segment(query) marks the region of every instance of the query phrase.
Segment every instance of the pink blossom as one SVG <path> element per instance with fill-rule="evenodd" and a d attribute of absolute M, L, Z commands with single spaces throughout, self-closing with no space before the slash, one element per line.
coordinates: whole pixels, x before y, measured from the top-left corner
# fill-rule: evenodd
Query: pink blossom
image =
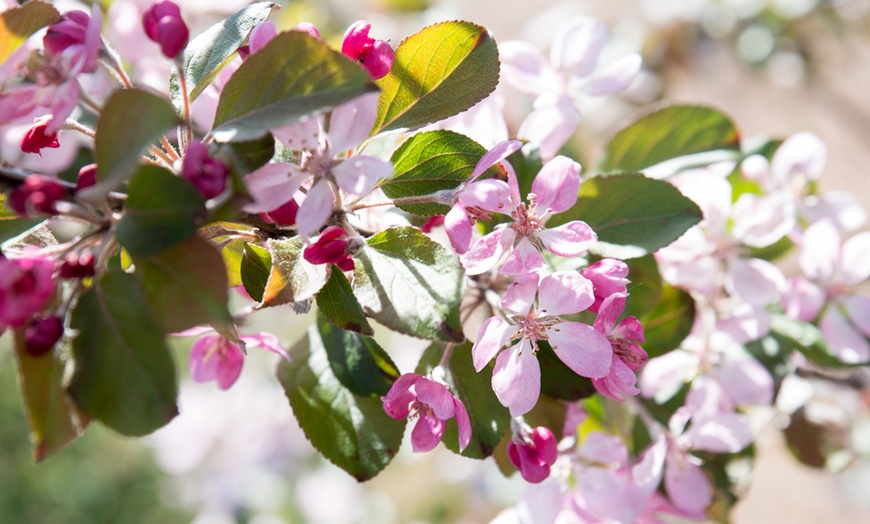
<path fill-rule="evenodd" d="M 539 280 L 537 273 L 520 277 L 509 287 L 501 303 L 503 309 L 510 314 L 510 322 L 497 317 L 490 318 L 482 325 L 472 350 L 472 357 L 476 372 L 482 370 L 490 360 L 498 354 L 492 380 L 493 389 L 500 402 L 509 408 L 512 416 L 519 416 L 531 410 L 537 402 L 540 392 L 540 367 L 536 356 L 539 341 L 547 341 L 559 359 L 580 376 L 600 378 L 609 374 L 613 351 L 608 338 L 590 326 L 577 322 L 562 321 L 558 315 L 578 313 L 588 308 L 593 303 L 592 284 L 576 271 L 556 272 Z M 499 353 L 510 341 L 519 339 L 519 344 Z"/>
<path fill-rule="evenodd" d="M 244 352 L 239 344 L 233 342 L 220 335 L 214 334 L 203 336 L 192 345 L 189 361 L 191 375 L 194 380 L 201 383 L 216 380 L 220 389 L 227 390 L 239 379 L 244 361 Z M 290 357 L 275 336 L 268 333 L 259 333 L 252 335 L 241 335 L 240 340 L 247 347 L 259 347 L 276 354 L 289 361 Z M 181 336 L 195 335 L 213 331 L 207 328 L 194 328 L 174 335 Z"/>
<path fill-rule="evenodd" d="M 624 262 L 620 260 L 606 258 L 589 265 L 581 270 L 581 274 L 592 282 L 595 301 L 588 310 L 598 313 L 601 306 L 605 299 L 616 293 L 625 293 L 628 282 L 627 276 L 629 271 L 628 265 Z"/>
<path fill-rule="evenodd" d="M 189 38 L 189 30 L 182 17 L 179 6 L 170 0 L 160 0 L 146 10 L 142 19 L 144 29 L 148 38 L 160 45 L 162 53 L 168 58 L 173 59 L 177 57 L 186 46 Z"/>
<path fill-rule="evenodd" d="M 605 335 L 612 345 L 613 353 L 610 371 L 606 377 L 592 379 L 593 384 L 598 391 L 611 398 L 621 401 L 640 392 L 636 385 L 637 378 L 635 374 L 647 360 L 647 354 L 638 344 L 644 342 L 644 334 L 642 324 L 634 317 L 627 317 L 618 322 L 617 320 L 624 310 L 626 297 L 626 293 L 614 293 L 603 302 L 593 326 L 596 330 Z"/>
<path fill-rule="evenodd" d="M 372 25 L 364 21 L 357 21 L 349 27 L 343 38 L 341 51 L 345 55 L 361 63 L 369 72 L 374 79 L 379 79 L 385 76 L 391 69 L 394 59 L 394 51 L 386 41 L 373 39 L 368 35 Z"/>
<path fill-rule="evenodd" d="M 97 67 L 97 61 L 101 45 L 102 15 L 99 5 L 94 5 L 90 16 L 82 11 L 70 11 L 64 14 L 59 22 L 49 26 L 43 39 L 43 44 L 47 56 L 61 64 L 67 78 L 72 78 L 81 73 L 93 73 Z"/>
<path fill-rule="evenodd" d="M 546 264 L 540 252 L 545 248 L 555 255 L 566 257 L 582 256 L 597 240 L 597 236 L 584 221 L 572 221 L 549 230 L 544 226 L 550 215 L 566 211 L 575 205 L 580 185 L 580 165 L 566 157 L 560 156 L 546 163 L 536 177 L 532 185 L 532 192 L 528 196 L 528 204 L 520 201 L 518 185 L 515 177 L 510 170 L 508 176 L 513 206 L 509 213 L 515 222 L 508 224 L 499 224 L 491 233 L 476 241 L 460 259 L 468 275 L 481 274 L 494 268 L 506 253 L 506 259 L 498 272 L 512 276 L 517 276 L 546 269 Z"/>
<path fill-rule="evenodd" d="M 529 427 L 524 424 L 517 424 L 512 421 L 513 435 L 508 445 L 508 454 L 511 461 L 526 481 L 533 483 L 540 483 L 549 477 L 551 467 L 558 457 L 557 442 L 553 434 L 548 428 L 541 426 L 534 428 Z"/>
<path fill-rule="evenodd" d="M 450 393 L 445 385 L 417 374 L 409 373 L 399 377 L 385 396 L 381 397 L 385 412 L 394 419 L 417 418 L 417 422 L 412 432 L 412 444 L 414 452 L 425 452 L 434 449 L 441 440 L 446 426 L 444 421 L 455 417 L 458 429 L 460 451 L 467 447 L 471 438 L 471 426 L 466 409 L 460 400 Z"/>
<path fill-rule="evenodd" d="M 0 327 L 10 326 L 15 327 L 23 326 L 47 305 L 55 290 L 55 283 L 53 279 L 54 261 L 49 258 L 39 255 L 28 255 L 20 258 L 0 258 Z"/>

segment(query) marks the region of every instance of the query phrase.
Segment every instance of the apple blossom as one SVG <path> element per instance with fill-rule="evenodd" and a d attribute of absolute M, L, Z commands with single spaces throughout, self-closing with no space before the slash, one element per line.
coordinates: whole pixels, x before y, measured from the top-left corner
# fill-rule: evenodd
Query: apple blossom
<path fill-rule="evenodd" d="M 231 341 L 219 334 L 201 336 L 192 346 L 189 361 L 191 376 L 196 382 L 208 382 L 215 379 L 222 390 L 226 390 L 233 386 L 239 377 L 244 361 L 245 353 L 239 344 Z M 289 361 L 290 357 L 275 336 L 268 333 L 261 332 L 253 335 L 243 335 L 238 338 L 246 347 L 259 347 L 273 353 Z M 207 333 L 213 330 L 206 328 L 194 328 L 176 334 L 174 336 L 193 336 Z"/>
<path fill-rule="evenodd" d="M 45 256 L 37 254 L 29 254 L 16 258 L 0 258 L 0 326 L 20 327 L 24 325 L 46 306 L 55 291 L 55 285 L 53 274 L 55 265 L 53 260 Z"/>
<path fill-rule="evenodd" d="M 636 317 L 630 316 L 617 322 L 618 318 L 623 312 L 627 295 L 623 293 L 614 293 L 603 301 L 593 326 L 596 330 L 605 335 L 612 345 L 613 351 L 612 361 L 609 374 L 605 377 L 592 379 L 593 384 L 598 391 L 607 396 L 616 400 L 624 400 L 628 396 L 637 395 L 641 391 L 635 386 L 637 379 L 635 374 L 647 360 L 647 354 L 638 344 L 644 341 L 643 327 Z"/>

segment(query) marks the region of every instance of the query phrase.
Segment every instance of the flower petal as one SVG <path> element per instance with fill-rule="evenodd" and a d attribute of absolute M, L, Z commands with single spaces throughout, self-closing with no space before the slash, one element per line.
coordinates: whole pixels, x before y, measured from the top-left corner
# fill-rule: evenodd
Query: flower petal
<path fill-rule="evenodd" d="M 836 305 L 831 305 L 823 316 L 819 325 L 826 341 L 838 359 L 846 363 L 862 363 L 870 360 L 870 344 L 839 312 Z"/>
<path fill-rule="evenodd" d="M 537 248 L 534 247 L 527 237 L 523 237 L 511 252 L 499 272 L 506 275 L 513 276 L 518 276 L 537 272 L 547 268 L 546 264 Z"/>
<path fill-rule="evenodd" d="M 539 288 L 539 311 L 541 316 L 555 316 L 578 313 L 587 309 L 595 301 L 591 282 L 579 273 L 575 271 L 560 271 L 547 276 L 541 280 Z"/>
<path fill-rule="evenodd" d="M 250 195 L 255 201 L 245 205 L 242 210 L 251 213 L 266 213 L 277 209 L 292 199 L 301 184 L 309 175 L 304 172 L 300 172 L 296 166 L 288 163 L 269 163 L 247 175 L 243 180 Z"/>
<path fill-rule="evenodd" d="M 509 285 L 501 302 L 501 306 L 509 312 L 515 314 L 524 316 L 528 314 L 535 300 L 538 290 L 539 276 L 535 273 L 518 276 L 515 281 Z"/>
<path fill-rule="evenodd" d="M 830 282 L 834 274 L 834 269 L 838 263 L 841 247 L 841 235 L 831 220 L 821 220 L 808 227 L 804 233 L 801 246 L 799 262 L 804 274 L 811 279 L 826 283 Z"/>
<path fill-rule="evenodd" d="M 416 382 L 415 389 L 418 400 L 432 408 L 435 414 L 439 419 L 446 420 L 454 416 L 454 397 L 444 385 L 428 379 L 424 378 Z"/>
<path fill-rule="evenodd" d="M 462 206 L 458 204 L 454 204 L 444 218 L 444 227 L 452 246 L 457 253 L 461 255 L 467 252 L 471 245 L 472 235 L 472 222 Z"/>
<path fill-rule="evenodd" d="M 587 77 L 594 71 L 607 37 L 607 29 L 604 23 L 597 19 L 589 17 L 575 17 L 562 25 L 557 31 L 552 44 L 550 54 L 550 61 L 557 69 L 568 72 L 577 77 Z"/>
<path fill-rule="evenodd" d="M 825 165 L 827 156 L 827 148 L 825 143 L 814 134 L 807 132 L 801 132 L 790 137 L 778 148 L 773 157 L 771 166 L 774 177 L 784 186 L 791 186 L 793 177 L 800 176 L 799 181 L 808 180 L 806 181 L 817 180 L 821 175 Z"/>
<path fill-rule="evenodd" d="M 531 44 L 523 41 L 513 40 L 499 43 L 499 58 L 501 62 L 501 74 L 504 81 L 520 91 L 537 95 L 548 92 L 554 89 L 554 84 L 550 81 L 556 79 L 556 75 L 541 52 Z"/>
<path fill-rule="evenodd" d="M 522 142 L 515 140 L 507 140 L 499 143 L 485 154 L 477 163 L 468 182 L 473 181 L 491 167 L 504 160 L 522 147 Z"/>
<path fill-rule="evenodd" d="M 532 191 L 536 196 L 538 214 L 549 213 L 561 213 L 571 208 L 576 202 L 580 186 L 580 179 L 581 165 L 567 157 L 559 155 L 546 163 L 535 178 L 532 184 Z"/>
<path fill-rule="evenodd" d="M 677 508 L 700 516 L 712 502 L 713 496 L 709 481 L 701 468 L 691 462 L 689 457 L 669 455 L 665 468 L 665 487 L 671 501 Z"/>
<path fill-rule="evenodd" d="M 743 449 L 752 442 L 752 434 L 747 417 L 740 413 L 726 412 L 699 420 L 693 420 L 691 425 L 686 435 L 692 444 L 692 449 L 717 453 L 735 453 Z"/>
<path fill-rule="evenodd" d="M 454 397 L 454 404 L 455 416 L 458 430 L 459 446 L 460 452 L 466 448 L 470 442 L 472 433 L 469 416 L 463 403 L 459 399 Z"/>
<path fill-rule="evenodd" d="M 413 451 L 417 453 L 430 451 L 435 448 L 440 441 L 443 435 L 445 427 L 444 421 L 436 417 L 421 414 L 412 432 L 411 438 Z"/>
<path fill-rule="evenodd" d="M 572 221 L 555 228 L 545 229 L 537 233 L 536 236 L 541 239 L 548 250 L 557 255 L 564 257 L 574 257 L 584 255 L 590 247 L 597 242 L 597 236 L 593 230 L 585 222 L 579 221 Z"/>
<path fill-rule="evenodd" d="M 591 378 L 600 378 L 606 376 L 610 370 L 613 352 L 610 341 L 603 335 L 590 326 L 577 322 L 562 322 L 547 330 L 547 335 L 552 349 L 561 360 L 578 375 Z"/>
<path fill-rule="evenodd" d="M 530 143 L 538 145 L 541 158 L 545 160 L 553 158 L 571 137 L 576 129 L 580 122 L 580 116 L 571 98 L 563 95 L 545 95 L 535 100 L 534 109 L 523 121 L 517 134 L 518 138 L 529 141 Z"/>
<path fill-rule="evenodd" d="M 517 329 L 511 324 L 497 317 L 491 317 L 484 322 L 478 333 L 477 340 L 472 348 L 472 355 L 475 369 L 478 373 L 488 364 L 501 348 L 505 346 Z"/>
<path fill-rule="evenodd" d="M 642 57 L 638 54 L 634 53 L 625 56 L 615 61 L 593 75 L 583 89 L 583 93 L 588 96 L 601 96 L 618 93 L 627 89 L 631 84 L 640 71 L 642 63 Z"/>
<path fill-rule="evenodd" d="M 260 332 L 252 335 L 243 335 L 240 337 L 247 347 L 259 347 L 280 356 L 289 362 L 290 358 L 289 355 L 276 336 L 270 333 L 264 332 Z"/>
<path fill-rule="evenodd" d="M 345 192 L 353 195 L 364 196 L 371 192 L 375 185 L 382 179 L 392 176 L 394 172 L 391 163 L 372 157 L 364 155 L 356 155 L 332 167 L 331 171 L 339 187 Z"/>
<path fill-rule="evenodd" d="M 771 263 L 762 259 L 748 258 L 740 258 L 734 257 L 731 261 L 726 279 L 726 286 L 730 292 L 752 305 L 761 306 L 778 301 L 786 285 L 785 277 L 779 269 Z"/>
<path fill-rule="evenodd" d="M 306 239 L 311 235 L 317 232 L 326 222 L 332 213 L 334 204 L 335 196 L 330 186 L 324 180 L 320 180 L 309 190 L 297 214 L 297 230 L 300 236 Z"/>
<path fill-rule="evenodd" d="M 862 232 L 846 240 L 843 245 L 839 267 L 841 281 L 845 284 L 850 285 L 855 285 L 860 283 L 870 277 L 870 232 Z"/>
<path fill-rule="evenodd" d="M 328 137 L 330 150 L 335 154 L 341 153 L 358 145 L 367 137 L 373 126 L 377 115 L 379 92 L 367 93 L 333 109 L 330 119 Z"/>
<path fill-rule="evenodd" d="M 540 394 L 540 367 L 536 356 L 532 354 L 531 347 L 527 340 L 523 340 L 519 345 L 499 354 L 493 373 L 492 382 L 493 390 L 501 403 L 509 409 L 512 416 L 520 416 L 531 410 L 536 404 Z"/>
<path fill-rule="evenodd" d="M 486 272 L 493 268 L 500 259 L 504 253 L 505 245 L 512 243 L 515 235 L 512 229 L 508 228 L 498 229 L 497 229 L 481 238 L 476 241 L 469 250 L 460 257 L 460 261 L 468 275 L 478 275 Z"/>
<path fill-rule="evenodd" d="M 870 297 L 862 296 L 848 296 L 842 300 L 844 307 L 849 318 L 865 336 L 870 337 Z"/>

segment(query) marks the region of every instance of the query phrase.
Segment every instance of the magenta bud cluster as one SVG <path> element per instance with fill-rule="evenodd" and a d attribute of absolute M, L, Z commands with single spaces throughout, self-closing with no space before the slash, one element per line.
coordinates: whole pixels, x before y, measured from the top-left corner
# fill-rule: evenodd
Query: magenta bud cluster
<path fill-rule="evenodd" d="M 62 199 L 65 192 L 63 187 L 55 179 L 39 174 L 34 174 L 27 177 L 22 184 L 13 189 L 9 194 L 7 200 L 7 205 L 20 216 L 52 215 L 56 213 L 55 205 L 57 201 Z"/>
<path fill-rule="evenodd" d="M 50 316 L 52 317 L 37 319 L 24 332 L 25 351 L 34 356 L 40 356 L 50 351 L 54 346 L 62 337 L 64 332 L 63 319 L 57 316 Z"/>
<path fill-rule="evenodd" d="M 354 269 L 354 263 L 348 251 L 348 243 L 349 239 L 346 232 L 340 226 L 330 226 L 323 231 L 316 242 L 306 248 L 303 252 L 304 259 L 313 264 L 334 264 L 344 271 L 349 271 Z"/>
<path fill-rule="evenodd" d="M 372 25 L 364 21 L 357 21 L 349 27 L 344 36 L 341 50 L 343 54 L 361 63 L 369 72 L 374 79 L 380 79 L 388 74 L 392 66 L 395 56 L 392 48 L 386 41 L 374 39 L 368 35 Z"/>
<path fill-rule="evenodd" d="M 143 15 L 143 26 L 148 38 L 160 45 L 163 54 L 170 59 L 176 58 L 186 46 L 189 38 L 189 30 L 183 19 L 178 5 L 168 0 L 161 0 L 152 5 Z"/>
<path fill-rule="evenodd" d="M 191 182 L 206 199 L 212 199 L 222 194 L 226 188 L 228 169 L 222 162 L 211 157 L 207 147 L 200 140 L 193 140 L 190 144 L 186 153 L 182 160 L 181 177 Z"/>

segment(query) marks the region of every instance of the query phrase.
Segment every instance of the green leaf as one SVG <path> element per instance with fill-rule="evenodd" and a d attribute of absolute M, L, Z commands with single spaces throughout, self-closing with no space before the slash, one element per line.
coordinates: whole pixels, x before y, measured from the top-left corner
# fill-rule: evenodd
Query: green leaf
<path fill-rule="evenodd" d="M 639 318 L 644 328 L 645 341 L 642 346 L 651 358 L 660 356 L 678 347 L 690 332 L 695 318 L 695 306 L 694 301 L 688 293 L 681 289 L 664 284 L 662 288 L 661 297 L 655 309 Z"/>
<path fill-rule="evenodd" d="M 246 41 L 251 30 L 257 25 L 267 20 L 274 11 L 279 8 L 274 2 L 258 2 L 243 8 L 201 33 L 187 44 L 184 54 L 184 68 L 190 102 L 196 99 L 234 57 L 238 48 Z M 179 90 L 172 92 L 173 101 L 178 108 L 181 104 Z M 177 72 L 173 70 L 173 81 L 177 84 Z"/>
<path fill-rule="evenodd" d="M 331 370 L 339 381 L 355 395 L 380 397 L 386 395 L 392 385 L 399 376 L 399 372 L 387 353 L 372 338 L 338 328 L 322 315 L 318 315 L 317 328 L 322 343 L 327 353 Z"/>
<path fill-rule="evenodd" d="M 134 258 L 136 273 L 140 278 L 146 301 L 162 330 L 167 333 L 178 332 L 198 325 L 216 323 L 230 323 L 231 319 L 228 309 L 227 274 L 221 255 L 213 244 L 194 235 L 183 243 L 153 255 Z"/>
<path fill-rule="evenodd" d="M 272 267 L 272 257 L 268 250 L 245 242 L 244 247 L 244 254 L 241 261 L 240 269 L 241 279 L 246 291 L 252 298 L 258 302 L 262 302 L 264 293 Z"/>
<path fill-rule="evenodd" d="M 647 256 L 632 259 L 627 262 L 629 269 L 628 277 L 632 282 L 626 287 L 629 294 L 623 314 L 624 317 L 633 316 L 640 318 L 654 310 L 658 305 L 662 295 L 663 283 L 654 255 L 645 255 Z"/>
<path fill-rule="evenodd" d="M 277 373 L 278 379 L 284 389 L 296 417 L 307 438 L 324 457 L 360 481 L 371 479 L 385 467 L 397 453 L 402 441 L 406 420 L 395 420 L 384 412 L 382 401 L 377 397 L 355 395 L 338 380 L 331 368 L 316 326 L 310 326 L 307 337 L 290 349 L 291 362 L 281 360 Z"/>
<path fill-rule="evenodd" d="M 740 139 L 737 129 L 727 116 L 716 110 L 705 106 L 677 105 L 657 110 L 641 118 L 616 134 L 607 146 L 598 167 L 602 171 L 640 171 L 670 159 L 701 153 L 724 150 L 740 153 Z"/>
<path fill-rule="evenodd" d="M 783 315 L 772 315 L 770 324 L 771 335 L 782 345 L 795 349 L 801 353 L 808 359 L 821 366 L 834 368 L 866 366 L 869 362 L 853 363 L 845 363 L 836 356 L 828 345 L 820 329 L 812 324 L 792 319 Z"/>
<path fill-rule="evenodd" d="M 225 164 L 229 165 L 242 177 L 254 171 L 268 163 L 275 155 L 276 146 L 275 138 L 269 133 L 260 138 L 255 140 L 240 142 L 233 142 L 222 147 L 218 151 L 217 158 L 227 156 Z"/>
<path fill-rule="evenodd" d="M 381 232 L 369 238 L 367 245 L 356 254 L 353 287 L 354 293 L 368 316 L 395 331 L 420 338 L 458 342 L 464 340 L 459 315 L 459 306 L 465 282 L 464 273 L 455 255 L 413 227 L 394 227 Z"/>
<path fill-rule="evenodd" d="M 320 40 L 303 31 L 289 31 L 278 35 L 262 49 L 248 58 L 233 75 L 222 90 L 211 135 L 218 141 L 244 141 L 262 137 L 268 129 L 281 127 L 308 116 L 328 110 L 368 92 L 375 92 L 377 88 L 366 70 Z"/>
<path fill-rule="evenodd" d="M 104 274 L 93 287 L 82 294 L 72 315 L 71 328 L 79 332 L 73 342 L 74 372 L 68 387 L 69 393 L 75 402 L 86 414 L 122 434 L 130 436 L 145 435 L 163 426 L 178 414 L 176 403 L 178 388 L 175 367 L 164 337 L 151 312 L 146 306 L 145 297 L 135 276 L 118 271 Z"/>
<path fill-rule="evenodd" d="M 228 287 L 235 287 L 242 285 L 241 270 L 241 262 L 245 252 L 244 247 L 247 243 L 244 239 L 236 239 L 225 245 L 221 251 L 221 254 L 227 271 Z"/>
<path fill-rule="evenodd" d="M 392 156 L 391 161 L 394 167 L 395 176 L 383 181 L 379 186 L 390 199 L 427 195 L 443 190 L 454 189 L 471 176 L 475 166 L 487 150 L 473 140 L 461 134 L 450 131 L 438 130 L 418 133 L 403 143 Z M 427 216 L 447 213 L 450 209 L 447 205 L 432 203 L 421 204 L 398 204 L 398 207 L 410 213 Z M 498 170 L 493 168 L 486 173 L 493 176 L 500 174 Z"/>
<path fill-rule="evenodd" d="M 50 3 L 37 0 L 32 0 L 22 5 L 0 12 L 0 63 L 4 62 L 26 39 L 44 27 L 60 20 L 61 15 Z"/>
<path fill-rule="evenodd" d="M 137 88 L 116 90 L 110 95 L 103 108 L 96 126 L 95 153 L 97 165 L 97 185 L 86 190 L 90 194 L 104 194 L 121 186 L 132 174 L 141 161 L 141 155 L 162 136 L 180 122 L 168 100 L 162 95 Z"/>
<path fill-rule="evenodd" d="M 343 273 L 340 269 L 332 268 L 329 279 L 325 286 L 317 293 L 316 300 L 318 308 L 322 314 L 334 324 L 343 329 L 357 332 L 364 335 L 373 336 L 374 332 L 368 321 L 362 308 L 353 293 L 352 287 Z"/>
<path fill-rule="evenodd" d="M 196 233 L 198 221 L 206 216 L 205 204 L 201 195 L 189 182 L 155 166 L 141 166 L 130 182 L 124 214 L 117 226 L 119 243 L 133 256 L 146 256 L 156 254 L 185 240 Z"/>
<path fill-rule="evenodd" d="M 592 396 L 596 391 L 590 379 L 578 375 L 560 360 L 546 341 L 538 341 L 537 357 L 541 370 L 541 394 L 568 401 L 574 401 Z M 516 351 L 515 346 L 507 349 L 507 351 Z"/>
<path fill-rule="evenodd" d="M 59 356 L 61 352 L 57 350 L 38 356 L 33 356 L 26 351 L 22 329 L 15 331 L 15 352 L 18 363 L 19 384 L 23 398 L 26 416 L 30 432 L 34 460 L 39 461 L 56 451 L 79 436 L 85 427 L 80 420 L 63 387 L 64 363 Z"/>
<path fill-rule="evenodd" d="M 268 246 L 273 262 L 270 275 L 264 292 L 262 302 L 263 306 L 271 306 L 283 304 L 290 302 L 299 302 L 312 298 L 327 282 L 329 278 L 329 266 L 325 264 L 313 265 L 303 258 L 303 243 L 301 238 L 296 237 L 288 240 L 268 240 Z"/>
<path fill-rule="evenodd" d="M 4 242 L 30 230 L 43 223 L 45 219 L 37 218 L 20 218 L 12 211 L 5 206 L 5 194 L 0 194 L 0 243 Z"/>
<path fill-rule="evenodd" d="M 396 50 L 394 63 L 388 75 L 377 82 L 382 89 L 376 123 L 372 134 L 387 130 L 420 127 L 454 115 L 466 110 L 493 92 L 498 82 L 499 66 L 497 45 L 486 28 L 467 22 L 451 21 L 429 26 L 402 41 Z"/>
<path fill-rule="evenodd" d="M 619 174 L 585 179 L 581 186 L 577 203 L 571 210 L 554 216 L 547 224 L 549 228 L 573 220 L 583 220 L 597 233 L 599 241 L 592 250 L 601 256 L 626 259 L 645 255 L 669 244 L 702 219 L 702 213 L 698 206 L 672 185 L 664 181 L 651 179 L 639 174 Z"/>
<path fill-rule="evenodd" d="M 445 378 L 453 394 L 462 401 L 468 413 L 472 431 L 471 441 L 464 451 L 459 452 L 458 429 L 455 419 L 448 420 L 442 441 L 449 450 L 467 457 L 482 459 L 492 455 L 510 426 L 510 413 L 498 400 L 492 388 L 491 379 L 495 363 L 491 362 L 478 373 L 473 366 L 470 341 L 454 347 L 447 363 Z M 428 374 L 439 362 L 445 349 L 442 343 L 433 343 L 426 350 L 415 372 L 422 375 Z"/>

